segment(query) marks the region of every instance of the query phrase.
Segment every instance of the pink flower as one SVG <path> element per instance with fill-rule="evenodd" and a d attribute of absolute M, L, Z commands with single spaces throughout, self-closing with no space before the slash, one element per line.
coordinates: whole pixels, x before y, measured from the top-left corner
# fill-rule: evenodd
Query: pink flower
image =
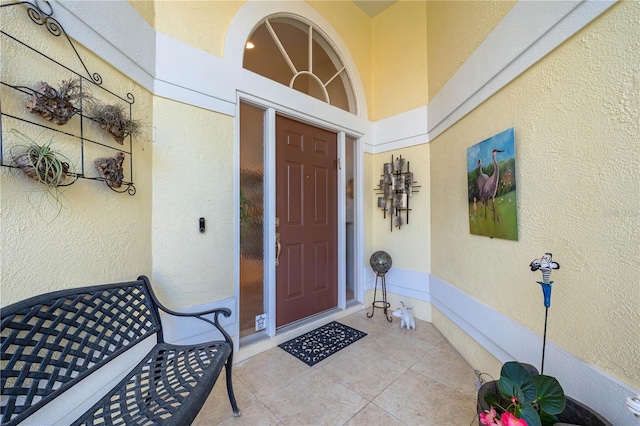
<path fill-rule="evenodd" d="M 528 426 L 527 422 L 524 419 L 520 418 L 516 418 L 515 415 L 509 412 L 505 412 L 504 414 L 503 412 L 501 419 L 504 426 Z"/>
<path fill-rule="evenodd" d="M 483 425 L 494 426 L 503 426 L 503 422 L 499 419 L 495 410 L 492 406 L 489 412 L 489 410 L 485 410 L 485 412 L 480 414 L 480 421 Z"/>

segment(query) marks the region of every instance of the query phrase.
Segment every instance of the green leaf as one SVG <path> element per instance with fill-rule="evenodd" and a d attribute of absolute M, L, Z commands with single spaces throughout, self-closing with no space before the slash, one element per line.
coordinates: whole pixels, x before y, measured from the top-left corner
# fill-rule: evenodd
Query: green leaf
<path fill-rule="evenodd" d="M 565 396 L 562 388 L 558 381 L 554 377 L 543 375 L 538 375 L 533 378 L 534 381 L 538 390 L 537 402 L 543 411 L 549 414 L 559 414 L 564 410 L 565 404 Z"/>
<path fill-rule="evenodd" d="M 500 400 L 499 396 L 495 393 L 491 392 L 489 392 L 485 394 L 484 398 L 487 404 L 491 407 L 498 407 L 500 404 Z"/>
<path fill-rule="evenodd" d="M 506 362 L 501 369 L 501 375 L 500 382 L 502 382 L 503 377 L 507 378 L 514 382 L 520 390 L 520 395 L 512 395 L 518 398 L 519 403 L 530 403 L 536 400 L 538 394 L 535 383 L 530 373 L 517 362 Z"/>
<path fill-rule="evenodd" d="M 499 380 L 499 388 L 504 398 L 510 400 L 514 397 L 516 397 L 519 403 L 524 400 L 525 397 L 519 385 L 514 381 L 508 377 L 502 376 Z"/>
<path fill-rule="evenodd" d="M 531 405 L 523 405 L 520 410 L 521 419 L 522 417 L 526 421 L 528 426 L 542 426 L 541 420 L 539 415 L 535 408 Z"/>

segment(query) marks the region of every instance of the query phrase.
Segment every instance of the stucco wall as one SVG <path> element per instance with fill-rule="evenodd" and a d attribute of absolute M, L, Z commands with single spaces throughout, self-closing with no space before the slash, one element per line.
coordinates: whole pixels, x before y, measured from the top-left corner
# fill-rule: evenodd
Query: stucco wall
<path fill-rule="evenodd" d="M 238 10 L 246 1 L 240 0 L 227 0 L 223 1 L 155 1 L 155 29 L 160 32 L 190 45 L 201 50 L 219 57 L 223 57 L 224 43 L 225 37 L 229 24 Z"/>
<path fill-rule="evenodd" d="M 637 343 L 640 308 L 638 285 L 640 234 L 640 172 L 640 147 L 638 143 L 640 108 L 637 77 L 640 67 L 637 53 L 640 47 L 640 3 L 620 2 L 432 142 L 431 184 L 432 257 L 432 273 L 540 334 L 543 326 L 542 296 L 538 285 L 539 273 L 532 273 L 527 265 L 545 252 L 552 252 L 562 268 L 553 273 L 554 287 L 548 333 L 549 340 L 633 387 L 640 388 L 640 347 Z M 513 242 L 470 235 L 468 230 L 467 189 L 465 165 L 466 148 L 511 126 L 515 127 L 519 226 L 519 242 Z M 450 327 L 434 314 L 434 323 L 445 330 Z M 487 360 L 486 365 L 495 365 L 495 361 Z"/>
<path fill-rule="evenodd" d="M 430 201 L 429 144 L 424 144 L 372 156 L 371 167 L 372 171 L 370 184 L 371 188 L 376 188 L 383 172 L 383 164 L 391 161 L 392 154 L 395 159 L 400 155 L 410 163 L 410 168 L 414 175 L 414 179 L 420 187 L 411 197 L 410 201 L 409 224 L 405 223 L 399 230 L 395 225 L 391 231 L 389 214 L 384 219 L 382 210 L 377 207 L 377 195 L 373 190 L 370 205 L 372 210 L 370 222 L 372 232 L 368 234 L 372 240 L 370 252 L 365 252 L 365 261 L 367 265 L 369 257 L 374 251 L 383 250 L 389 253 L 393 260 L 393 268 L 398 268 L 422 272 L 430 272 L 430 261 L 429 242 L 431 237 L 430 233 L 429 206 Z M 403 220 L 406 220 L 406 214 L 403 214 Z"/>
<path fill-rule="evenodd" d="M 135 196 L 114 193 L 104 183 L 81 179 L 65 190 L 62 199 L 64 206 L 57 215 L 57 206 L 47 197 L 41 184 L 28 178 L 20 170 L 0 167 L 0 266 L 0 284 L 3 306 L 33 295 L 64 288 L 134 279 L 139 275 L 151 273 L 151 130 L 153 125 L 151 114 L 151 95 L 76 43 L 80 54 L 91 72 L 98 72 L 103 78 L 103 86 L 122 96 L 129 92 L 134 95 L 133 118 L 141 120 L 143 133 L 133 144 Z M 74 77 L 70 72 L 64 71 L 3 37 L 1 48 L 1 80 L 10 84 L 34 87 L 42 79 L 56 87 L 62 81 Z M 3 30 L 25 41 L 73 69 L 84 72 L 65 37 L 52 37 L 44 27 L 33 24 L 29 19 L 23 6 L 11 6 L 0 10 Z M 19 142 L 9 131 L 15 127 L 42 144 L 54 135 L 54 147 L 62 148 L 79 168 L 78 140 L 2 116 L 4 162 L 10 162 L 9 153 L 11 145 Z M 3 112 L 23 113 L 28 96 L 3 86 L 0 93 Z M 96 156 L 112 155 L 116 152 L 94 150 L 95 146 L 86 145 L 85 174 L 96 176 L 93 161 Z M 69 133 L 79 134 L 79 120 L 77 116 L 61 128 L 35 115 L 27 117 L 40 124 L 48 125 Z M 102 132 L 92 123 L 85 122 L 85 134 L 102 143 L 115 146 L 112 138 Z M 93 89 L 95 96 L 103 96 L 101 89 Z"/>
<path fill-rule="evenodd" d="M 427 53 L 429 68 L 428 78 L 429 100 L 433 98 L 444 85 L 504 17 L 514 5 L 515 1 L 427 1 L 426 5 L 427 9 Z"/>
<path fill-rule="evenodd" d="M 234 118 L 155 96 L 154 101 L 155 141 L 154 145 L 153 232 L 154 256 L 153 260 L 154 282 L 163 301 L 173 308 L 178 309 L 234 296 L 234 275 L 233 225 L 236 214 L 234 191 Z M 199 217 L 204 217 L 206 221 L 206 233 L 199 233 Z"/>
<path fill-rule="evenodd" d="M 372 120 L 378 120 L 416 108 L 427 104 L 428 97 L 427 76 L 427 2 L 400 1 L 391 5 L 373 19 L 373 53 L 372 57 L 373 73 L 373 111 L 370 115 Z"/>

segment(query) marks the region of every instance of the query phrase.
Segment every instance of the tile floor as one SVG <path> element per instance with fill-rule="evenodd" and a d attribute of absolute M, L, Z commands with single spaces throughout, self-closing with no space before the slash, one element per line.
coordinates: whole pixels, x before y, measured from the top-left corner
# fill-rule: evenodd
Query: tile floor
<path fill-rule="evenodd" d="M 368 335 L 312 367 L 276 347 L 235 365 L 233 371 L 234 392 L 243 416 L 233 418 L 224 383 L 224 371 L 193 425 L 409 425 L 464 426 L 475 424 L 475 377 L 472 369 L 466 362 L 430 323 L 416 320 L 416 331 L 400 330 L 398 318 L 389 324 L 379 309 L 370 320 L 365 316 L 367 309 L 339 320 L 344 324 L 368 333 Z"/>

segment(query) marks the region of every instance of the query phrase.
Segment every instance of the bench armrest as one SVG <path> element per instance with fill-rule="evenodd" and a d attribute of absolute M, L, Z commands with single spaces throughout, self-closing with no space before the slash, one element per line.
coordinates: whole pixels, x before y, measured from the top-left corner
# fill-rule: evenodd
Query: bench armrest
<path fill-rule="evenodd" d="M 219 315 L 221 314 L 227 318 L 231 316 L 231 310 L 227 308 L 215 308 L 208 310 L 197 312 L 188 313 L 175 311 L 163 305 L 157 298 L 150 284 L 148 277 L 144 276 L 141 276 L 137 279 L 143 280 L 148 287 L 151 296 L 156 307 L 162 311 L 170 315 L 180 317 L 194 317 L 210 324 L 218 330 L 224 337 L 226 342 L 227 342 L 233 346 L 233 343 L 231 337 L 222 326 L 219 322 Z M 205 316 L 205 315 L 213 314 L 213 321 Z"/>

